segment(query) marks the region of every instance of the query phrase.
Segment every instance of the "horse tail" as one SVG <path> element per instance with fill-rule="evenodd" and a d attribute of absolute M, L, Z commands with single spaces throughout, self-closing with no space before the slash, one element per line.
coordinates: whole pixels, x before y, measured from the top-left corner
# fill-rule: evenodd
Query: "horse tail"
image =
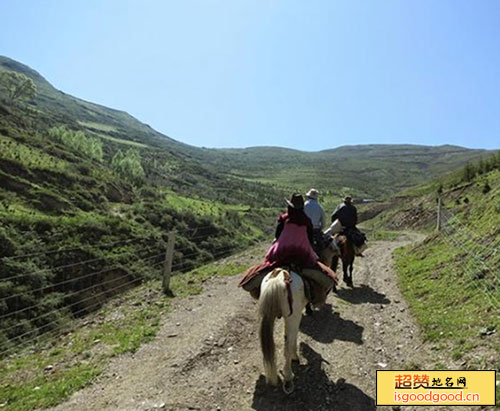
<path fill-rule="evenodd" d="M 288 273 L 284 270 L 280 269 L 276 269 L 267 275 L 263 282 L 263 288 L 259 300 L 259 313 L 261 317 L 260 328 L 260 342 L 263 355 L 264 368 L 267 382 L 273 385 L 277 385 L 278 381 L 276 363 L 274 337 L 273 339 L 275 319 L 287 315 L 288 299 L 285 278 L 281 273 Z"/>

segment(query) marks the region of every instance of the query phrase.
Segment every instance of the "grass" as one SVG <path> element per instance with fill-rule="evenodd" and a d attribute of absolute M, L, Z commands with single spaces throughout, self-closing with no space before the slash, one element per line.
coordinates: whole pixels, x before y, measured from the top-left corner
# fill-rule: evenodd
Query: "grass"
<path fill-rule="evenodd" d="M 106 132 L 111 132 L 116 131 L 116 127 L 111 126 L 101 123 L 86 121 L 79 121 L 78 123 L 86 127 L 89 127 L 98 130 Z"/>
<path fill-rule="evenodd" d="M 117 143 L 129 146 L 132 146 L 140 148 L 145 148 L 149 147 L 148 145 L 138 142 L 129 140 L 121 139 L 107 135 L 100 133 L 93 133 L 97 136 L 106 140 L 108 140 Z"/>
<path fill-rule="evenodd" d="M 401 289 L 422 329 L 424 336 L 444 358 L 449 358 L 468 369 L 500 369 L 500 352 L 500 318 L 497 313 L 500 300 L 499 276 L 500 268 L 500 256 L 497 252 L 500 247 L 499 229 L 500 225 L 500 170 L 494 170 L 442 196 L 447 217 L 444 221 L 442 231 L 431 235 L 421 244 L 414 247 L 409 246 L 396 251 L 396 261 Z M 432 197 L 427 194 L 428 198 L 422 204 L 432 207 Z M 496 386 L 498 402 L 500 400 L 500 387 Z M 420 195 L 430 188 L 424 186 L 422 192 L 414 191 Z M 484 190 L 486 182 L 490 189 Z"/>
<path fill-rule="evenodd" d="M 368 241 L 391 241 L 396 239 L 401 236 L 401 232 L 391 230 L 387 230 L 380 228 L 371 228 L 363 226 L 359 228 L 367 235 Z"/>
<path fill-rule="evenodd" d="M 0 389 L 0 397 L 5 410 L 29 410 L 41 407 L 53 406 L 65 400 L 74 392 L 91 383 L 102 371 L 107 361 L 115 355 L 136 351 L 142 343 L 148 342 L 155 336 L 160 324 L 160 318 L 168 309 L 168 303 L 161 297 L 158 284 L 152 283 L 134 290 L 110 302 L 101 310 L 76 324 L 71 331 L 60 337 L 49 337 L 44 340 L 44 348 L 36 351 L 32 350 L 17 354 L 3 360 L 0 366 L 0 378 L 2 382 Z M 156 298 L 146 299 L 141 298 L 145 292 L 149 295 L 154 294 Z"/>
<path fill-rule="evenodd" d="M 223 204 L 219 202 L 208 200 L 206 200 L 183 196 L 170 191 L 165 195 L 165 204 L 176 211 L 188 211 L 198 216 L 207 216 L 220 217 L 227 211 L 243 212 L 249 210 L 248 206 L 241 204 Z"/>
<path fill-rule="evenodd" d="M 66 161 L 59 159 L 33 147 L 17 142 L 11 138 L 0 135 L 0 159 L 4 159 L 17 162 L 28 168 L 43 170 L 58 171 L 64 171 L 68 169 L 68 164 Z"/>
<path fill-rule="evenodd" d="M 464 281 L 458 264 L 459 256 L 456 250 L 450 250 L 447 243 L 437 241 L 433 244 L 413 251 L 409 246 L 396 251 L 396 263 L 399 273 L 399 277 L 402 290 L 412 307 L 414 313 L 423 327 L 425 338 L 430 341 L 448 340 L 459 346 L 462 339 L 477 338 L 481 329 L 486 327 L 495 326 L 498 330 L 500 322 L 494 310 L 490 310 L 490 302 L 487 296 L 468 282 Z"/>
<path fill-rule="evenodd" d="M 209 279 L 216 276 L 232 276 L 242 272 L 249 266 L 245 264 L 230 263 L 222 264 L 212 263 L 191 271 L 188 273 L 181 275 L 174 276 L 171 281 L 171 287 L 175 296 L 179 297 L 183 297 L 200 294 L 203 289 L 203 283 Z"/>
<path fill-rule="evenodd" d="M 168 313 L 173 299 L 162 295 L 160 281 L 154 280 L 132 290 L 110 301 L 99 311 L 81 320 L 66 334 L 57 338 L 49 337 L 44 342 L 43 348 L 35 350 L 27 350 L 4 359 L 0 365 L 0 407 L 5 410 L 19 411 L 54 406 L 66 400 L 75 392 L 92 383 L 97 376 L 101 374 L 109 360 L 118 355 L 136 352 L 140 345 L 150 341 L 154 338 L 161 324 L 162 317 Z M 248 265 L 235 262 L 214 262 L 181 275 L 174 276 L 171 281 L 171 288 L 177 299 L 202 293 L 204 281 L 216 276 L 230 276 L 241 273 Z"/>

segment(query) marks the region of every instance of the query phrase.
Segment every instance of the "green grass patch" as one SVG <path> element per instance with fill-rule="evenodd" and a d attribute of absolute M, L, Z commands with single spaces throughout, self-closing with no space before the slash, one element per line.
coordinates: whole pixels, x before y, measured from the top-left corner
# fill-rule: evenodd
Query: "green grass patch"
<path fill-rule="evenodd" d="M 101 123 L 86 121 L 79 121 L 78 123 L 81 125 L 98 130 L 106 132 L 111 132 L 116 131 L 116 128 L 112 126 Z"/>
<path fill-rule="evenodd" d="M 370 228 L 360 227 L 362 231 L 366 234 L 369 241 L 391 241 L 396 239 L 401 236 L 401 232 L 382 229 L 383 228 Z"/>
<path fill-rule="evenodd" d="M 179 297 L 183 297 L 192 295 L 196 295 L 202 292 L 203 288 L 203 283 L 209 279 L 218 276 L 232 276 L 241 273 L 248 268 L 248 264 L 230 263 L 225 263 L 215 262 L 201 267 L 184 274 L 172 277 L 171 282 L 171 287 L 175 296 Z"/>
<path fill-rule="evenodd" d="M 499 324 L 498 316 L 490 308 L 490 302 L 487 295 L 462 278 L 458 259 L 457 250 L 450 250 L 446 243 L 435 240 L 434 244 L 412 250 L 409 246 L 396 251 L 396 263 L 402 290 L 411 305 L 413 310 L 424 329 L 424 336 L 431 341 L 437 341 L 443 339 L 451 340 L 457 343 L 464 339 L 477 337 L 481 328 Z"/>
<path fill-rule="evenodd" d="M 148 148 L 149 146 L 145 144 L 138 142 L 129 140 L 121 139 L 104 134 L 100 133 L 92 133 L 95 135 L 103 139 L 113 142 L 125 145 L 130 146 L 141 148 Z"/>
<path fill-rule="evenodd" d="M 54 406 L 68 399 L 71 394 L 91 383 L 102 371 L 106 363 L 114 356 L 135 351 L 143 344 L 153 340 L 160 326 L 161 317 L 168 312 L 172 298 L 164 296 L 161 291 L 161 281 L 155 280 L 134 289 L 110 301 L 99 311 L 75 323 L 70 332 L 58 337 L 49 337 L 37 343 L 38 351 L 27 350 L 3 359 L 0 365 L 0 403 L 5 410 L 26 410 Z M 177 298 L 195 295 L 202 292 L 204 282 L 215 276 L 231 276 L 241 273 L 247 268 L 247 264 L 220 261 L 211 263 L 172 278 L 171 287 Z"/>
<path fill-rule="evenodd" d="M 57 337 L 50 336 L 37 343 L 37 347 L 46 347 L 36 352 L 26 350 L 3 360 L 0 366 L 0 399 L 4 410 L 26 410 L 57 405 L 65 400 L 74 392 L 91 383 L 102 371 L 107 361 L 113 356 L 128 352 L 135 352 L 141 344 L 149 341 L 155 336 L 159 326 L 161 316 L 168 311 L 168 299 L 160 293 L 160 282 L 156 281 L 135 289 L 111 301 L 102 309 L 83 320 L 79 320 L 67 334 Z"/>
<path fill-rule="evenodd" d="M 0 135 L 0 158 L 17 162 L 29 169 L 32 168 L 34 169 L 56 171 L 63 171 L 67 170 L 69 166 L 67 162 L 58 158 L 48 154 L 43 151 L 36 148 L 16 141 L 8 137 Z"/>
<path fill-rule="evenodd" d="M 478 264 L 474 265 L 475 260 L 461 248 L 445 240 L 444 235 L 434 235 L 415 247 L 408 246 L 396 250 L 396 265 L 399 276 L 400 287 L 411 308 L 413 314 L 421 326 L 425 340 L 432 342 L 436 351 L 441 351 L 444 356 L 461 363 L 467 369 L 498 369 L 499 364 L 493 364 L 492 359 L 500 357 L 500 344 L 499 340 L 500 320 L 494 301 L 499 301 L 499 290 L 493 286 L 497 280 L 488 273 L 483 276 L 483 272 Z M 496 260 L 489 261 L 496 265 Z M 450 366 L 445 364 L 440 369 Z"/>
<path fill-rule="evenodd" d="M 229 211 L 242 212 L 248 211 L 249 207 L 242 204 L 223 204 L 219 202 L 210 200 L 199 199 L 191 197 L 182 196 L 170 191 L 165 195 L 165 204 L 176 211 L 190 212 L 197 216 L 206 216 L 219 217 L 223 216 L 225 212 Z"/>
<path fill-rule="evenodd" d="M 52 373 L 46 372 L 38 366 L 37 372 L 30 376 L 29 381 L 23 381 L 19 383 L 3 383 L 0 387 L 0 398 L 2 398 L 3 409 L 8 410 L 31 410 L 37 408 L 43 408 L 57 405 L 63 399 L 67 398 L 74 392 L 89 384 L 102 370 L 102 364 L 78 364 L 72 367 L 58 370 Z"/>

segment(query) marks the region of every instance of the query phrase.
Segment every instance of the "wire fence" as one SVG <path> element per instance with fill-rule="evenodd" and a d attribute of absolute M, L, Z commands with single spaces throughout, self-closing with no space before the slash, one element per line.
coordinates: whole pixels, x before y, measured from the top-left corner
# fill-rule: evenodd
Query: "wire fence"
<path fill-rule="evenodd" d="M 499 218 L 482 218 L 481 213 L 473 211 L 478 205 L 473 208 L 469 206 L 469 198 L 463 194 L 468 186 L 458 188 L 443 194 L 439 203 L 437 215 L 437 226 L 440 231 L 440 238 L 447 244 L 452 255 L 453 277 L 435 275 L 435 279 L 439 284 L 439 289 L 446 290 L 452 281 L 461 287 L 454 287 L 455 291 L 453 295 L 446 295 L 447 300 L 461 304 L 468 303 L 475 299 L 482 299 L 484 304 L 493 310 L 500 311 L 500 235 Z M 480 206 L 487 216 L 495 216 L 495 210 L 488 214 L 489 207 L 494 207 L 490 199 L 498 198 L 500 191 L 500 187 L 498 187 L 489 193 Z"/>
<path fill-rule="evenodd" d="M 23 347 L 34 345 L 52 335 L 57 335 L 75 324 L 74 319 L 100 308 L 109 298 L 148 280 L 161 277 L 165 274 L 167 241 L 157 245 L 146 246 L 151 238 L 145 237 L 141 238 L 135 237 L 117 241 L 58 248 L 52 247 L 42 251 L 15 255 L 2 258 L 5 264 L 15 264 L 21 261 L 29 261 L 34 258 L 58 255 L 71 259 L 73 251 L 85 251 L 84 255 L 91 257 L 69 263 L 59 264 L 0 278 L 0 336 L 0 357 L 14 353 Z M 173 253 L 170 257 L 170 275 L 176 275 L 228 256 L 240 249 L 236 244 L 225 241 L 219 241 L 208 249 L 201 249 L 197 246 L 202 242 L 217 239 L 218 231 L 211 223 L 183 230 Z M 59 294 L 63 295 L 59 302 L 53 305 L 47 304 L 46 299 Z M 109 250 L 107 254 L 94 257 L 91 252 L 97 254 L 104 249 Z M 142 271 L 131 269 L 131 263 L 138 263 Z M 127 246 L 136 245 L 135 251 L 128 250 Z M 8 286 L 13 292 L 4 292 Z M 32 278 L 37 281 L 29 283 Z M 258 243 L 257 238 L 252 244 Z"/>

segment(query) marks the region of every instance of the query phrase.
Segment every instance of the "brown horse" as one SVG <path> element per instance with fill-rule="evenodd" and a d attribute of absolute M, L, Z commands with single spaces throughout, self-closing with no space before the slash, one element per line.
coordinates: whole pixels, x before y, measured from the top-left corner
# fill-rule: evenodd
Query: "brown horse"
<path fill-rule="evenodd" d="M 352 275 L 353 269 L 353 265 L 355 257 L 355 252 L 354 247 L 352 243 L 345 234 L 338 234 L 335 239 L 340 250 L 340 258 L 342 259 L 343 273 L 343 280 L 348 286 L 353 287 Z M 337 270 L 339 256 L 335 255 L 332 260 L 331 268 L 335 271 Z"/>

